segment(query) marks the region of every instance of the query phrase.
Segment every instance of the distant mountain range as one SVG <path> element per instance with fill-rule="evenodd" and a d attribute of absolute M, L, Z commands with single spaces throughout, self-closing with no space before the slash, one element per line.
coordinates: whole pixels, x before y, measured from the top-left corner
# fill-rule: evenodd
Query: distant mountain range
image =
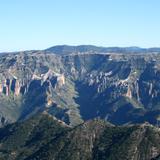
<path fill-rule="evenodd" d="M 95 53 L 133 53 L 160 53 L 160 48 L 156 47 L 150 48 L 143 48 L 135 46 L 127 47 L 103 47 L 91 45 L 80 45 L 76 46 L 66 45 L 56 45 L 43 50 L 30 50 L 30 52 L 44 51 L 45 52 L 51 52 L 55 54 L 61 54 L 59 55 L 65 54 L 82 53 L 86 52 Z M 17 53 L 19 52 L 1 52 L 0 54 L 4 54 L 8 53 L 10 54 Z M 22 51 L 25 52 L 29 52 L 29 50 L 27 51 Z"/>
<path fill-rule="evenodd" d="M 60 45 L 58 46 L 54 46 L 47 49 L 45 50 L 51 52 L 52 52 L 56 54 L 67 54 L 81 52 L 96 52 L 100 53 L 98 52 L 107 53 L 105 52 L 114 53 L 145 53 L 156 52 L 160 52 L 160 48 L 148 48 L 132 47 L 99 47 L 91 45 L 86 45 L 72 46 L 64 45 Z"/>

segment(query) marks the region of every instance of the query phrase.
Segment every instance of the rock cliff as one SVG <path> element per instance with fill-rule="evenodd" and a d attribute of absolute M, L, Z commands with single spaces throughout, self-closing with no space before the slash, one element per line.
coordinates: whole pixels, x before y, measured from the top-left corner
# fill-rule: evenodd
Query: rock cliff
<path fill-rule="evenodd" d="M 159 82 L 160 78 L 160 55 L 157 53 L 147 51 L 147 53 L 137 51 L 128 53 L 125 51 L 125 53 L 114 50 L 114 52 L 110 52 L 111 50 L 86 50 L 85 48 L 79 51 L 75 50 L 60 54 L 56 47 L 56 54 L 50 50 L 40 51 L 29 51 L 5 54 L 0 55 L 0 108 L 1 120 L 7 123 L 28 118 L 36 113 L 45 111 L 70 125 L 74 126 L 86 120 L 98 117 L 105 119 L 115 124 L 136 123 L 147 121 L 153 124 L 157 124 L 157 118 L 160 113 L 160 87 Z"/>

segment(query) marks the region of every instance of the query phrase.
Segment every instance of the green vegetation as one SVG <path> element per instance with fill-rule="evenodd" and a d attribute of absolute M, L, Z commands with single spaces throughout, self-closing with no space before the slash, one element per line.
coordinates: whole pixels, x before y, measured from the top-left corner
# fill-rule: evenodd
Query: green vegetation
<path fill-rule="evenodd" d="M 160 137 L 160 133 L 159 129 L 148 124 L 137 125 L 133 126 L 114 126 L 110 124 L 99 119 L 92 120 L 72 128 L 55 119 L 51 115 L 45 114 L 38 114 L 27 120 L 9 125 L 5 127 L 0 129 L 0 159 L 3 160 L 9 159 L 10 160 L 52 160 L 52 159 L 59 160 L 126 160 L 133 158 L 137 160 L 150 160 L 156 158 L 160 155 L 160 146 L 159 141 Z"/>

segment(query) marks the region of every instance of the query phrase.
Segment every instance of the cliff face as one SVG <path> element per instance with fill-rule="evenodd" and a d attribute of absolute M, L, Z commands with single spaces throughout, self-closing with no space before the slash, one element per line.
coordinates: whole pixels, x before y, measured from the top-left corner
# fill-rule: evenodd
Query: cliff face
<path fill-rule="evenodd" d="M 133 54 L 99 54 L 89 55 L 91 54 L 79 55 L 79 59 L 77 60 L 81 65 L 77 68 L 81 68 L 78 72 L 80 74 L 76 80 L 76 86 L 80 96 L 76 99 L 78 104 L 80 104 L 81 114 L 84 119 L 90 119 L 98 116 L 105 119 L 117 124 L 122 124 L 128 122 L 137 122 L 148 121 L 151 123 L 156 123 L 156 118 L 159 114 L 159 86 L 158 82 L 160 70 L 159 65 L 159 54 L 150 54 L 146 55 L 140 54 L 137 55 Z M 77 69 L 76 70 L 72 73 L 76 73 Z M 77 67 L 72 66 L 73 69 Z"/>
<path fill-rule="evenodd" d="M 47 59 L 51 58 L 44 55 L 44 56 L 38 55 L 40 54 L 34 55 L 27 55 L 24 53 L 19 53 L 17 54 L 5 55 L 0 57 L 0 97 L 1 105 L 0 103 L 2 118 L 6 119 L 5 120 L 7 124 L 8 121 L 15 121 L 20 118 L 21 119 L 27 117 L 30 113 L 34 112 L 35 113 L 39 111 L 39 110 L 43 111 L 46 106 L 55 106 L 56 104 L 52 99 L 52 93 L 50 92 L 55 92 L 61 88 L 65 85 L 65 76 L 61 72 L 55 70 L 51 69 L 42 63 L 47 63 Z M 59 64 L 54 56 L 52 56 L 55 62 L 53 65 Z"/>
<path fill-rule="evenodd" d="M 160 55 L 151 53 L 144 54 L 140 53 L 133 54 L 113 53 L 100 53 L 89 51 L 85 52 L 78 52 L 67 54 L 57 55 L 50 52 L 42 51 L 32 51 L 8 54 L 4 54 L 0 56 L 0 113 L 3 124 L 30 117 L 36 113 L 45 111 L 73 126 L 78 124 L 85 120 L 86 120 L 96 117 L 100 117 L 116 124 L 134 123 L 147 121 L 154 124 L 157 124 L 157 118 L 160 113 L 160 87 L 159 82 L 160 78 Z"/>

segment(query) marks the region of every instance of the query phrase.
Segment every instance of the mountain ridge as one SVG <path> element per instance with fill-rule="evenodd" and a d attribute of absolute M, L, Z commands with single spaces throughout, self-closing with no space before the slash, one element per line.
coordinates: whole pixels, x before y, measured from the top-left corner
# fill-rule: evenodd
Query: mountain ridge
<path fill-rule="evenodd" d="M 160 50 L 160 47 L 153 47 L 147 48 L 135 46 L 123 47 L 114 46 L 112 47 L 108 47 L 92 45 L 69 45 L 63 44 L 65 45 L 58 45 L 52 46 L 48 48 L 44 49 L 31 50 L 17 51 L 11 52 L 13 51 L 7 52 L 0 52 L 0 54 L 7 54 L 23 52 L 36 52 L 41 51 L 52 52 L 56 54 L 69 54 L 75 52 L 86 52 L 90 51 L 95 52 L 100 52 L 121 53 L 139 53 L 137 52 L 141 53 L 158 52 L 159 54 Z"/>
<path fill-rule="evenodd" d="M 143 48 L 135 46 L 127 47 L 100 47 L 92 45 L 80 45 L 76 46 L 62 45 L 59 45 L 51 47 L 47 49 L 44 50 L 47 51 L 52 52 L 58 54 L 64 54 L 68 53 L 67 54 L 75 52 L 96 52 L 100 53 L 101 52 L 120 53 L 140 53 L 138 52 L 143 53 L 156 52 L 160 52 L 160 48 L 155 48 L 157 47 L 151 48 Z"/>
<path fill-rule="evenodd" d="M 110 124 L 105 121 L 98 119 L 91 120 L 81 124 L 73 128 L 64 125 L 47 114 L 37 114 L 31 118 L 22 122 L 19 122 L 12 124 L 0 129 L 0 158 L 3 160 L 7 159 L 14 160 L 35 160 L 33 159 L 49 160 L 53 159 L 58 160 L 80 160 L 78 159 L 85 160 L 101 160 L 105 159 L 110 160 L 125 160 L 129 159 L 142 160 L 146 160 L 157 159 L 160 155 L 160 147 L 159 143 L 160 134 L 160 130 L 154 126 L 148 124 L 142 124 L 126 126 L 115 126 Z"/>

